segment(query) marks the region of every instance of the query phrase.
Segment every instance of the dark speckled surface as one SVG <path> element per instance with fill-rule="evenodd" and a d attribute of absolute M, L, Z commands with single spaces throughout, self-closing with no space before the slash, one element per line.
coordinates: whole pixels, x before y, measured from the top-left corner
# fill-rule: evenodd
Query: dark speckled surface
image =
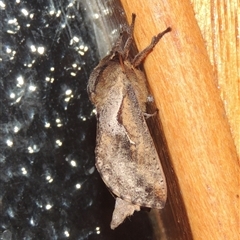
<path fill-rule="evenodd" d="M 93 107 L 88 99 L 86 90 L 87 82 L 90 73 L 99 60 L 99 55 L 88 9 L 81 1 L 0 0 L 1 25 L 0 30 L 1 41 L 0 88 L 0 206 L 1 213 L 0 220 L 0 239 L 8 240 L 31 239 L 39 240 L 44 239 L 129 239 L 153 239 L 151 226 L 147 213 L 143 212 L 136 213 L 116 230 L 112 231 L 109 226 L 114 205 L 114 199 L 106 188 L 94 166 L 94 156 L 96 121 Z"/>

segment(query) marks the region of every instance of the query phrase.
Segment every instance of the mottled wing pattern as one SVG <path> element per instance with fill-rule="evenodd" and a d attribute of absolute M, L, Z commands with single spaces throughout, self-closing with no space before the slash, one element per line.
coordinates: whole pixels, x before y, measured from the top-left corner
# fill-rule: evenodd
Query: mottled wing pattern
<path fill-rule="evenodd" d="M 116 195 L 126 201 L 136 205 L 152 208 L 156 208 L 160 209 L 164 207 L 167 195 L 167 191 L 165 177 L 153 141 L 151 137 L 142 111 L 131 83 L 123 72 L 119 71 L 112 80 L 114 84 L 108 91 L 110 97 L 106 97 L 104 101 L 104 106 L 98 107 L 98 124 L 96 154 L 96 166 L 103 180 L 110 190 Z"/>

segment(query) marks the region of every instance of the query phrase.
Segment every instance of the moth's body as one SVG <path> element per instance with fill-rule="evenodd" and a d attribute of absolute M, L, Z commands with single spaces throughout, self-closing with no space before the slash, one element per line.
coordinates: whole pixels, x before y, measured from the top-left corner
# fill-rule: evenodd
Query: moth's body
<path fill-rule="evenodd" d="M 128 59 L 128 52 L 120 51 L 118 45 L 115 51 L 101 61 L 91 74 L 88 85 L 88 91 L 91 100 L 96 107 L 98 120 L 97 133 L 97 143 L 95 152 L 96 156 L 96 166 L 103 180 L 107 186 L 117 197 L 115 208 L 111 225 L 112 230 L 116 227 L 128 216 L 133 214 L 134 210 L 140 210 L 140 207 L 147 207 L 160 209 L 164 207 L 167 195 L 167 190 L 165 178 L 157 152 L 145 121 L 146 103 L 149 95 L 145 75 L 135 67 L 133 62 Z M 134 18 L 133 18 L 132 28 L 133 29 Z"/>

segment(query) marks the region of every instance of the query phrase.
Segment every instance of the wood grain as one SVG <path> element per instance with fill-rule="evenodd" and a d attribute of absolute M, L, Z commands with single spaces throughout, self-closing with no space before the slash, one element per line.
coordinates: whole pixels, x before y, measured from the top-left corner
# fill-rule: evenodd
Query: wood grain
<path fill-rule="evenodd" d="M 240 67 L 240 55 L 239 51 L 240 43 L 240 30 L 239 32 L 240 24 L 240 7 L 238 4 L 237 0 L 228 1 L 214 0 L 216 1 L 202 0 L 192 0 L 194 10 L 197 21 L 204 39 L 207 50 L 217 81 L 228 119 L 231 128 L 231 132 L 237 149 L 238 157 L 240 156 L 240 99 L 239 95 Z"/>
<path fill-rule="evenodd" d="M 197 19 L 206 19 L 205 25 L 199 24 L 207 33 L 201 33 L 191 4 L 188 0 L 179 1 L 167 0 L 163 1 L 155 0 L 140 0 L 136 1 L 122 0 L 122 4 L 130 21 L 132 11 L 137 14 L 135 33 L 135 40 L 139 50 L 147 46 L 152 37 L 170 25 L 174 31 L 164 37 L 154 50 L 154 54 L 150 54 L 146 60 L 144 66 L 159 112 L 172 160 L 173 167 L 178 179 L 194 239 L 238 239 L 239 235 L 239 164 L 236 147 L 239 143 L 239 98 L 238 94 L 239 68 L 239 57 L 237 53 L 239 46 L 236 29 L 237 21 L 233 16 L 237 11 L 237 0 L 232 1 L 231 10 L 227 10 L 217 1 L 211 1 L 211 7 L 204 1 L 192 1 L 198 14 Z M 198 10 L 201 3 L 206 4 L 209 14 Z M 229 39 L 233 35 L 236 42 L 228 43 Z M 170 199 L 170 204 L 175 204 L 176 199 Z M 225 11 L 229 13 L 230 19 L 226 18 Z M 229 27 L 224 33 L 222 26 Z M 220 25 L 219 31 L 213 28 Z M 205 36 L 205 43 L 201 35 Z"/>

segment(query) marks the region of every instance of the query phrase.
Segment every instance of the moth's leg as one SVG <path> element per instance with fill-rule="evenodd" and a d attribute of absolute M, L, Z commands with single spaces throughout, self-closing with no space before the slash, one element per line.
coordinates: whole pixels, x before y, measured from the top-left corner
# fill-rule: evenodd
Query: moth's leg
<path fill-rule="evenodd" d="M 120 33 L 120 35 L 117 40 L 114 46 L 113 47 L 112 51 L 115 56 L 115 54 L 116 52 L 121 54 L 123 52 L 122 45 L 123 37 L 123 33 Z"/>
<path fill-rule="evenodd" d="M 145 112 L 143 112 L 143 114 L 145 118 L 146 119 L 147 119 L 156 115 L 158 111 L 158 109 L 156 109 L 154 113 L 150 114 Z M 153 103 L 154 101 L 154 97 L 151 95 L 150 94 L 147 98 L 147 102 L 149 102 Z"/>
<path fill-rule="evenodd" d="M 147 113 L 143 113 L 144 116 L 146 120 L 147 119 L 156 115 L 158 111 L 158 109 L 153 113 L 151 114 Z"/>
<path fill-rule="evenodd" d="M 132 21 L 130 26 L 127 32 L 128 34 L 128 38 L 124 46 L 123 55 L 122 55 L 124 60 L 128 58 L 128 56 L 133 40 L 133 34 L 135 22 L 136 16 L 136 14 L 132 14 Z"/>
<path fill-rule="evenodd" d="M 133 41 L 133 33 L 135 21 L 136 15 L 134 14 L 132 14 L 132 21 L 130 27 L 129 27 L 122 32 L 116 42 L 112 50 L 114 56 L 116 52 L 117 53 L 121 56 L 123 60 L 127 59 L 129 51 L 130 51 L 131 45 Z M 126 32 L 128 36 L 128 37 L 124 46 L 123 48 L 123 38 L 124 32 Z"/>
<path fill-rule="evenodd" d="M 151 95 L 150 94 L 147 98 L 147 102 L 150 103 L 148 102 L 153 103 L 154 101 L 154 97 Z"/>
<path fill-rule="evenodd" d="M 141 63 L 146 57 L 153 49 L 155 46 L 163 36 L 167 33 L 171 31 L 171 28 L 170 27 L 168 28 L 164 31 L 160 33 L 156 36 L 153 37 L 150 45 L 148 46 L 143 50 L 136 55 L 132 62 L 132 65 L 135 67 L 139 66 Z"/>

